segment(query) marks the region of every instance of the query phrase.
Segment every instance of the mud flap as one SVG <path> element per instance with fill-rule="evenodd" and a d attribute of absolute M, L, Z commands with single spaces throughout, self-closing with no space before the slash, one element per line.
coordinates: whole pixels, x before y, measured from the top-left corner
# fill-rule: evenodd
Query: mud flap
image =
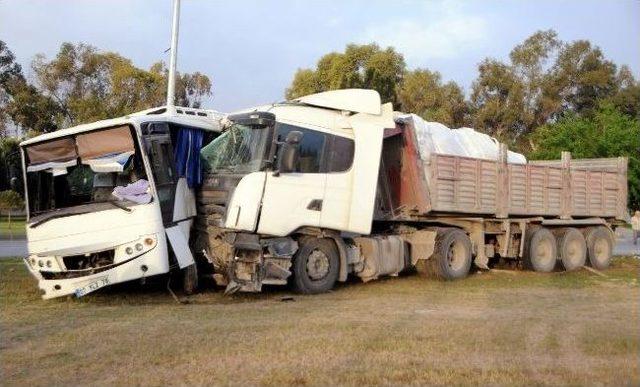
<path fill-rule="evenodd" d="M 195 261 L 189 247 L 188 240 L 188 236 L 184 232 L 180 224 L 178 224 L 165 229 L 170 244 L 175 254 L 180 270 L 195 263 Z"/>

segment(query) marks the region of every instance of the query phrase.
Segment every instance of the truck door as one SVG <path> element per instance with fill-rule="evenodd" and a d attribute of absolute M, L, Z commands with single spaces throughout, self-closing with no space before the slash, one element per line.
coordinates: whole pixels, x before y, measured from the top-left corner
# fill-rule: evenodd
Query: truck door
<path fill-rule="evenodd" d="M 320 226 L 320 222 L 325 190 L 327 176 L 326 169 L 326 151 L 328 135 L 318 130 L 282 123 L 277 123 L 276 128 L 276 138 L 283 141 L 288 133 L 293 130 L 301 132 L 303 136 L 300 143 L 299 154 L 299 161 L 295 172 L 277 174 L 271 173 L 267 175 L 258 230 L 259 233 L 275 235 L 286 235 L 302 226 Z"/>

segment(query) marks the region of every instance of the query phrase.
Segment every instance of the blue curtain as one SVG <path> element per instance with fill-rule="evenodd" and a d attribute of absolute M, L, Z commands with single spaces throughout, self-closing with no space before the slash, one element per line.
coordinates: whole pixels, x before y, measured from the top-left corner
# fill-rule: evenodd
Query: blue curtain
<path fill-rule="evenodd" d="M 182 128 L 178 130 L 174 152 L 174 158 L 177 172 L 179 177 L 186 177 L 189 188 L 193 188 L 199 186 L 202 182 L 202 173 L 200 161 L 200 151 L 202 147 L 204 134 L 202 130 L 187 128 Z"/>

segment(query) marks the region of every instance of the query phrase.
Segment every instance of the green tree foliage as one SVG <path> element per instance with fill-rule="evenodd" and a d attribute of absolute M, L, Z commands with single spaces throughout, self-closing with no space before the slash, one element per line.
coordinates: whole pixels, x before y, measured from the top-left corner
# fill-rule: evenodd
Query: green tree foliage
<path fill-rule="evenodd" d="M 450 127 L 460 127 L 464 125 L 464 121 L 467 110 L 467 106 L 462 89 L 454 82 L 442 83 L 441 77 L 440 73 L 431 71 L 424 69 L 417 69 L 413 71 L 407 71 L 405 75 L 402 83 L 398 88 L 398 101 L 403 111 L 415 113 L 428 120 L 440 122 Z"/>
<path fill-rule="evenodd" d="M 21 160 L 19 150 L 19 139 L 8 137 L 0 137 L 0 191 L 8 190 L 13 188 L 11 185 L 11 179 L 15 177 L 16 179 L 16 190 L 23 195 L 23 181 L 21 169 Z"/>
<path fill-rule="evenodd" d="M 6 190 L 4 191 L 0 191 L 0 209 L 5 210 L 16 209 L 20 208 L 24 206 L 24 202 L 21 197 L 17 192 L 10 190 Z"/>
<path fill-rule="evenodd" d="M 130 60 L 112 52 L 101 52 L 91 45 L 64 43 L 55 58 L 49 61 L 42 55 L 38 55 L 32 65 L 39 85 L 46 95 L 51 97 L 56 101 L 64 115 L 64 124 L 69 126 L 124 115 L 128 113 L 164 104 L 166 86 L 167 72 L 163 63 L 154 64 L 149 71 L 135 67 Z M 203 97 L 211 94 L 211 83 L 208 77 L 200 73 L 178 75 L 176 88 L 177 94 L 176 99 L 177 105 L 199 106 Z"/>
<path fill-rule="evenodd" d="M 511 51 L 509 64 L 488 58 L 479 65 L 479 74 L 472 87 L 471 99 L 473 122 L 475 127 L 508 142 L 517 143 L 523 151 L 534 145 L 523 140 L 538 127 L 559 118 L 570 112 L 583 116 L 591 115 L 601 101 L 609 100 L 629 113 L 637 114 L 638 94 L 638 84 L 626 67 L 617 68 L 615 64 L 605 58 L 601 50 L 584 39 L 568 43 L 559 40 L 554 30 L 536 32 Z"/>
<path fill-rule="evenodd" d="M 536 150 L 529 154 L 530 159 L 556 159 L 560 158 L 561 151 L 570 151 L 573 158 L 597 158 L 625 156 L 629 158 L 628 181 L 629 187 L 629 204 L 631 208 L 640 208 L 640 120 L 625 114 L 616 109 L 611 103 L 602 103 L 591 115 L 582 117 L 572 111 L 554 123 L 544 125 L 537 129 L 532 136 L 532 140 L 536 145 Z"/>
<path fill-rule="evenodd" d="M 60 110 L 56 103 L 50 98 L 45 96 L 32 85 L 28 84 L 23 75 L 21 66 L 15 62 L 15 57 L 3 41 L 0 41 L 0 134 L 4 135 L 9 121 L 24 128 L 32 129 L 37 132 L 44 132 L 56 129 L 60 116 Z"/>
<path fill-rule="evenodd" d="M 24 208 L 24 201 L 20 195 L 16 192 L 12 190 L 6 190 L 4 191 L 0 191 L 0 210 L 8 211 L 8 225 L 11 230 L 11 210 L 15 209 Z"/>
<path fill-rule="evenodd" d="M 287 99 L 293 99 L 305 95 L 330 90 L 348 88 L 367 88 L 377 90 L 380 94 L 383 101 L 397 103 L 396 87 L 402 80 L 405 69 L 405 64 L 403 56 L 390 47 L 383 50 L 376 44 L 360 45 L 348 44 L 344 53 L 337 53 L 333 52 L 323 56 L 318 62 L 315 70 L 305 69 L 299 69 L 296 73 L 291 85 L 285 92 Z"/>

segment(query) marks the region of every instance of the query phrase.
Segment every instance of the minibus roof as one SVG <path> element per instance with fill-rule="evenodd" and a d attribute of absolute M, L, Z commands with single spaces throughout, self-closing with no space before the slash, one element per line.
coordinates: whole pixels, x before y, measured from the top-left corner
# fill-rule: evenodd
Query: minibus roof
<path fill-rule="evenodd" d="M 39 142 L 76 134 L 107 127 L 158 120 L 165 121 L 214 132 L 222 132 L 222 126 L 220 121 L 226 114 L 212 110 L 178 107 L 158 107 L 134 113 L 118 118 L 102 120 L 59 130 L 34 137 L 21 142 L 19 146 L 24 146 Z"/>

